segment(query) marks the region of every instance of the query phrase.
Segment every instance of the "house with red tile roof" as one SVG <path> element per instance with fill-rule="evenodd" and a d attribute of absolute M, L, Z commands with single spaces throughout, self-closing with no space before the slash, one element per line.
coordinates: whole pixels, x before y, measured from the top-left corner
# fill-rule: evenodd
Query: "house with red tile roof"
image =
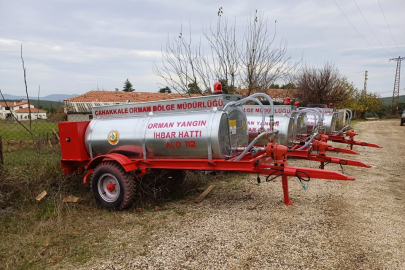
<path fill-rule="evenodd" d="M 45 119 L 47 118 L 46 111 L 41 109 L 35 108 L 30 108 L 26 107 L 14 111 L 16 116 L 18 120 L 28 120 L 30 116 L 29 116 L 31 112 L 32 120 L 39 119 Z"/>
<path fill-rule="evenodd" d="M 92 119 L 92 107 L 96 106 L 111 105 L 123 103 L 132 103 L 156 101 L 160 100 L 175 99 L 191 97 L 197 97 L 202 95 L 196 94 L 189 95 L 176 93 L 163 93 L 141 92 L 133 92 L 111 91 L 89 91 L 87 93 L 65 100 L 65 112 L 67 115 L 68 121 L 87 121 Z"/>
<path fill-rule="evenodd" d="M 12 101 L 9 101 L 5 102 L 0 102 L 0 119 L 4 119 L 13 118 L 12 115 L 19 120 L 39 119 L 45 119 L 47 118 L 46 113 L 46 111 L 39 109 L 35 108 L 33 104 L 29 104 L 29 103 L 25 101 L 17 102 Z"/>

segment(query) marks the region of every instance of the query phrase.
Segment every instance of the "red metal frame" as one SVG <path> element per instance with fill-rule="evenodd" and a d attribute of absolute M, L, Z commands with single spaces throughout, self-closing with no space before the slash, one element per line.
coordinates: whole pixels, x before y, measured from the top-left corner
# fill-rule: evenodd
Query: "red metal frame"
<path fill-rule="evenodd" d="M 85 184 L 95 168 L 101 163 L 107 161 L 114 161 L 121 165 L 126 172 L 134 172 L 137 177 L 141 176 L 146 173 L 151 169 L 173 169 L 196 170 L 225 171 L 235 171 L 245 173 L 250 173 L 277 176 L 282 176 L 282 183 L 284 198 L 284 204 L 289 205 L 293 203 L 289 200 L 288 181 L 288 177 L 302 177 L 344 180 L 354 180 L 356 179 L 335 171 L 289 166 L 287 163 L 287 155 L 291 156 L 292 152 L 297 157 L 323 162 L 332 162 L 340 164 L 369 167 L 360 162 L 336 158 L 328 157 L 323 153 L 331 148 L 324 141 L 326 137 L 320 137 L 322 141 L 316 142 L 316 147 L 320 154 L 311 154 L 308 150 L 304 151 L 293 150 L 291 153 L 286 146 L 271 142 L 266 145 L 265 149 L 254 155 L 250 153 L 246 154 L 241 160 L 236 160 L 237 157 L 228 160 L 222 159 L 214 159 L 210 160 L 206 159 L 141 159 L 138 157 L 131 157 L 116 153 L 102 155 L 91 158 L 88 154 L 84 142 L 84 137 L 89 121 L 65 123 L 59 124 L 59 134 L 61 143 L 62 155 L 61 166 L 65 174 L 77 174 L 87 172 L 82 180 Z"/>
<path fill-rule="evenodd" d="M 332 163 L 344 165 L 363 167 L 369 168 L 373 166 L 371 166 L 366 164 L 359 161 L 342 158 L 328 156 L 324 154 L 316 154 L 312 153 L 311 154 L 309 150 L 295 150 L 293 151 L 288 153 L 288 157 L 298 158 L 303 159 L 305 159 L 313 161 L 317 161 L 321 163 L 321 169 L 323 169 L 326 162 L 327 163 Z"/>
<path fill-rule="evenodd" d="M 287 153 L 287 147 L 277 144 L 269 143 L 266 147 L 266 152 L 254 156 L 249 153 L 239 161 L 235 161 L 235 158 L 229 160 L 221 159 L 209 160 L 205 159 L 142 159 L 133 157 L 129 157 L 119 154 L 110 154 L 98 156 L 93 159 L 89 162 L 86 160 L 82 161 L 62 160 L 62 162 L 65 173 L 71 173 L 81 169 L 83 164 L 87 162 L 86 169 L 90 171 L 85 176 L 83 182 L 87 182 L 87 179 L 95 167 L 102 162 L 112 160 L 118 162 L 127 172 L 134 171 L 138 172 L 136 176 L 141 176 L 151 169 L 173 169 L 223 171 L 236 171 L 244 173 L 249 173 L 269 175 L 282 176 L 282 183 L 284 198 L 284 204 L 289 205 L 293 203 L 289 200 L 288 181 L 288 177 L 291 176 L 295 177 L 301 175 L 312 178 L 316 178 L 342 180 L 354 180 L 356 179 L 335 171 L 289 166 L 286 159 Z"/>
<path fill-rule="evenodd" d="M 336 135 L 328 135 L 330 140 L 333 142 L 344 143 L 350 145 L 350 149 L 353 149 L 353 145 L 357 145 L 371 147 L 380 148 L 384 148 L 376 144 L 369 143 L 358 141 L 353 140 L 355 139 L 349 138 L 351 139 L 347 139 L 342 135 L 344 134 L 338 134 L 340 135 L 334 134 Z"/>

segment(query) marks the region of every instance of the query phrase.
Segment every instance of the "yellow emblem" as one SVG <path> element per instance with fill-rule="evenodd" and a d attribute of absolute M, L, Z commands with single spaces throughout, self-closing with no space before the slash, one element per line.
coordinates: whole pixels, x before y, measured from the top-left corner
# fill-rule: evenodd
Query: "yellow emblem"
<path fill-rule="evenodd" d="M 108 142 L 112 145 L 116 145 L 118 143 L 119 139 L 119 135 L 118 131 L 114 130 L 112 131 L 108 134 Z"/>

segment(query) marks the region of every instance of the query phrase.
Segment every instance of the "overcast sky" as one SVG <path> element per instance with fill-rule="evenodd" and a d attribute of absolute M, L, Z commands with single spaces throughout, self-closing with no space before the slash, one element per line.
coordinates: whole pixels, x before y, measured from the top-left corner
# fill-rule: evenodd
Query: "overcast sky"
<path fill-rule="evenodd" d="M 161 48 L 165 46 L 168 37 L 177 37 L 183 24 L 183 35 L 188 35 L 189 26 L 196 41 L 202 34 L 202 29 L 216 23 L 218 8 L 223 7 L 223 16 L 235 22 L 239 30 L 243 31 L 248 19 L 257 10 L 269 21 L 269 28 L 272 32 L 277 20 L 277 42 L 284 40 L 288 42 L 288 53 L 296 62 L 302 58 L 307 65 L 320 66 L 327 61 L 335 64 L 339 71 L 360 89 L 364 87 L 364 72 L 368 71 L 367 91 L 377 93 L 383 96 L 392 96 L 396 65 L 390 58 L 405 57 L 405 0 L 277 0 L 256 1 L 180 0 L 148 1 L 126 0 L 88 0 L 0 0 L 0 88 L 4 94 L 25 95 L 25 89 L 20 54 L 20 47 L 22 43 L 30 95 L 36 96 L 40 85 L 40 97 L 52 94 L 82 94 L 91 90 L 107 90 L 122 89 L 125 79 L 129 79 L 138 92 L 157 92 L 163 81 L 152 72 L 155 59 L 159 63 L 161 55 Z M 405 95 L 404 65 L 401 74 L 403 79 L 399 94 Z"/>

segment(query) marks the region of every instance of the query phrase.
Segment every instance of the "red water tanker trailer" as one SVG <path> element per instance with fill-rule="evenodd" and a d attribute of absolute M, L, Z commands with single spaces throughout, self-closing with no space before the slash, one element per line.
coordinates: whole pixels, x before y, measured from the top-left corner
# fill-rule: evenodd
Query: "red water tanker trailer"
<path fill-rule="evenodd" d="M 233 171 L 266 175 L 266 180 L 271 181 L 274 177 L 281 176 L 285 204 L 291 204 L 288 191 L 288 176 L 298 177 L 301 181 L 316 178 L 343 180 L 353 180 L 355 179 L 339 172 L 291 166 L 287 164 L 287 146 L 269 141 L 260 148 L 249 142 L 248 121 L 241 105 L 253 97 L 243 99 L 239 96 L 218 94 L 218 95 L 150 102 L 130 103 L 106 106 L 92 107 L 93 121 L 59 123 L 59 129 L 62 157 L 61 164 L 64 174 L 85 173 L 83 183 L 92 175 L 91 187 L 97 203 L 106 209 L 120 210 L 130 205 L 134 198 L 134 177 L 141 177 L 153 170 L 163 169 L 168 170 L 188 170 Z M 278 131 L 271 129 L 267 131 L 261 131 L 256 138 L 277 136 Z M 274 115 L 270 112 L 269 122 L 274 124 Z"/>
<path fill-rule="evenodd" d="M 337 111 L 333 108 L 333 104 L 331 102 L 328 108 L 326 105 L 318 104 L 308 105 L 309 108 L 318 110 L 323 120 L 323 127 L 322 134 L 328 135 L 328 140 L 335 142 L 342 143 L 349 145 L 351 150 L 353 149 L 353 145 L 368 146 L 368 147 L 383 148 L 375 144 L 365 142 L 355 141 L 353 136 L 357 135 L 354 130 L 350 130 L 350 126 L 352 117 L 352 111 L 349 109 L 344 109 Z M 314 127 L 316 119 L 315 113 L 308 113 L 307 121 L 309 129 L 307 130 L 310 132 L 310 127 Z M 339 118 L 347 119 L 343 122 L 343 126 L 340 130 L 336 130 L 338 119 Z"/>
<path fill-rule="evenodd" d="M 278 130 L 278 134 L 273 140 L 277 143 L 287 146 L 289 150 L 287 156 L 301 159 L 305 159 L 320 162 L 320 168 L 323 169 L 325 164 L 332 163 L 343 165 L 366 167 L 372 167 L 359 161 L 335 157 L 327 156 L 325 151 L 339 152 L 353 154 L 359 154 L 352 150 L 339 148 L 330 146 L 325 142 L 325 136 L 318 130 L 324 130 L 323 126 L 318 126 L 313 122 L 311 129 L 314 133 L 307 135 L 307 112 L 310 113 L 315 109 L 298 109 L 294 106 L 288 105 L 274 105 L 274 129 Z M 267 115 L 271 112 L 271 105 L 265 105 L 261 106 L 253 105 L 244 105 L 243 108 L 247 116 L 249 136 L 249 141 L 253 141 L 259 133 L 262 127 L 262 119 L 261 114 L 264 110 Z M 260 146 L 268 143 L 268 137 L 263 137 L 255 141 L 255 145 Z M 271 129 L 269 121 L 265 121 L 264 128 L 267 132 Z M 321 113 L 316 112 L 318 117 L 314 119 L 321 119 Z"/>

